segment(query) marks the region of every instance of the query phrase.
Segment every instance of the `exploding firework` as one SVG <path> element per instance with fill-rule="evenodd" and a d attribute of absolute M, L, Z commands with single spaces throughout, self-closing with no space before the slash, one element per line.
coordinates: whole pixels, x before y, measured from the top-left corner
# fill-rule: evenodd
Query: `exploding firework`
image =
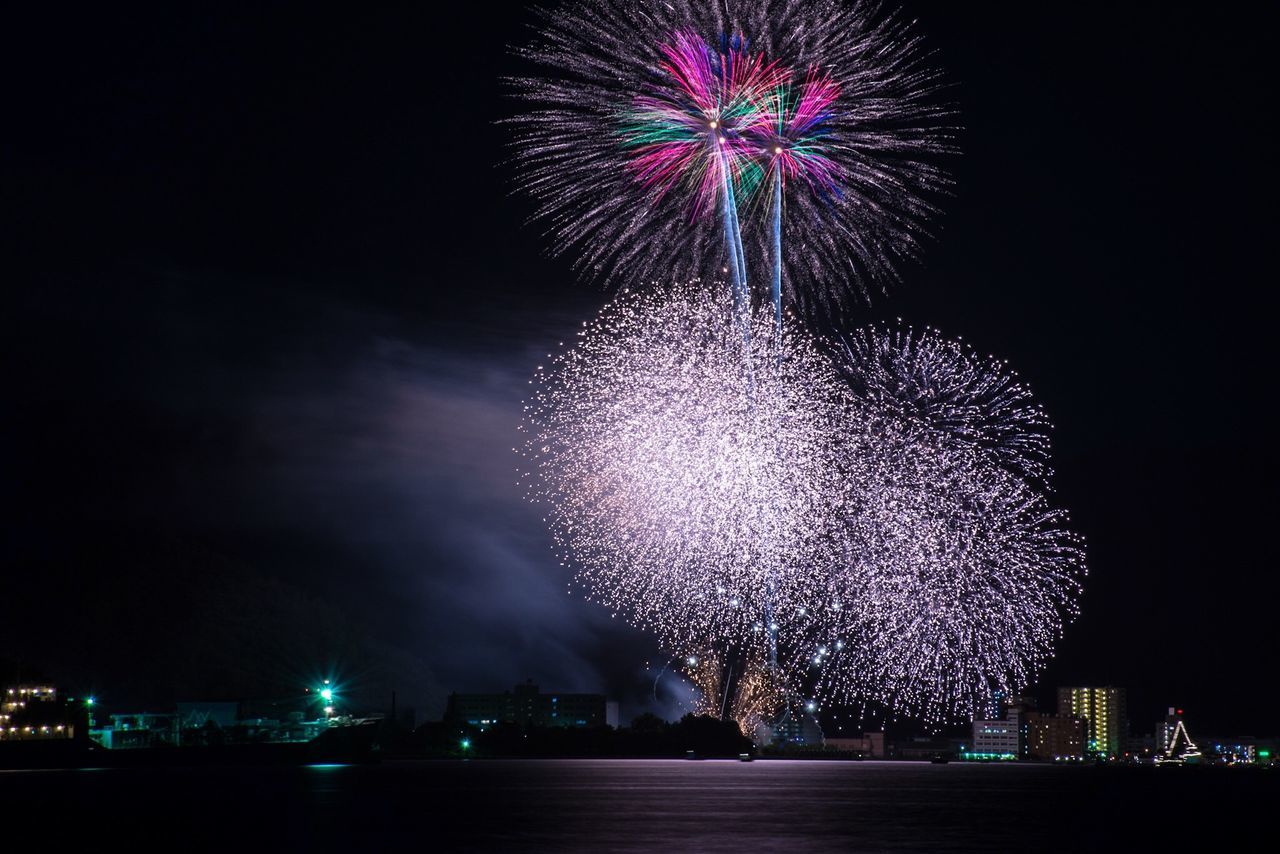
<path fill-rule="evenodd" d="M 858 482 L 848 483 L 840 534 L 844 556 L 832 564 L 826 584 L 800 615 L 788 615 L 793 637 L 804 633 L 810 640 L 793 647 L 789 666 L 794 679 L 806 668 L 819 696 L 836 703 L 879 707 L 937 722 L 979 714 L 997 690 L 1013 694 L 1029 683 L 1051 654 L 1066 621 L 1074 617 L 1084 566 L 1083 542 L 1067 528 L 1068 514 L 1048 504 L 1040 478 L 1047 473 L 1048 447 L 1044 414 L 1001 362 L 976 357 L 970 349 L 936 335 L 866 329 L 846 341 L 841 364 L 865 421 L 847 432 L 848 454 L 857 457 Z"/>
<path fill-rule="evenodd" d="M 727 40 L 720 50 L 714 52 L 697 35 L 677 33 L 659 49 L 664 58 L 661 68 L 667 85 L 652 87 L 651 94 L 637 97 L 633 110 L 627 114 L 622 131 L 622 146 L 635 150 L 631 166 L 643 186 L 664 195 L 680 183 L 686 184 L 684 195 L 691 196 L 691 219 L 696 222 L 705 213 L 720 207 L 723 234 L 733 275 L 735 299 L 740 312 L 749 299 L 737 201 L 748 192 L 748 179 L 757 172 L 753 143 L 743 131 L 760 121 L 766 91 L 783 83 L 788 74 L 745 50 L 740 40 Z"/>
<path fill-rule="evenodd" d="M 1066 619 L 1074 615 L 1083 555 L 1079 541 L 1066 529 L 1066 517 L 1023 481 L 964 452 L 910 441 L 894 449 L 879 478 L 867 484 L 865 505 L 849 517 L 845 535 L 849 558 L 832 576 L 830 588 L 845 608 L 815 612 L 822 627 L 810 652 L 820 694 L 838 702 L 870 702 L 935 721 L 970 716 L 982 710 L 997 690 L 1013 694 L 1029 683 L 1051 653 Z"/>
<path fill-rule="evenodd" d="M 1019 381 L 1006 362 L 980 355 L 967 344 L 945 338 L 935 330 L 917 331 L 907 327 L 891 328 L 868 326 L 844 338 L 840 361 L 852 392 L 872 410 L 884 413 L 915 433 L 928 433 L 947 446 L 969 448 L 1012 473 L 1043 484 L 1050 476 L 1049 420 L 1027 386 Z"/>
<path fill-rule="evenodd" d="M 840 437 L 847 418 L 846 393 L 830 362 L 797 328 L 789 327 L 781 340 L 781 359 L 771 339 L 772 318 L 766 309 L 749 316 L 755 329 L 745 340 L 725 289 L 692 284 L 640 294 L 625 293 L 582 331 L 579 342 L 537 373 L 526 413 L 525 467 L 532 499 L 544 502 L 555 545 L 587 595 L 637 625 L 653 630 L 668 649 L 768 650 L 779 627 L 770 615 L 775 611 L 792 612 L 792 600 L 810 600 L 828 562 L 829 524 L 842 500 Z"/>
<path fill-rule="evenodd" d="M 579 0 L 544 16 L 538 40 L 520 53 L 538 67 L 538 73 L 511 81 L 531 109 L 515 119 L 521 186 L 534 195 L 555 252 L 578 251 L 578 269 L 627 287 L 657 275 L 718 277 L 731 271 L 736 287 L 758 281 L 782 298 L 783 289 L 802 308 L 838 309 L 852 292 L 869 292 L 894 279 L 899 262 L 918 256 L 925 223 L 949 180 L 934 160 L 952 150 L 953 110 L 937 101 L 940 83 L 912 26 L 873 3 L 802 0 L 627 2 L 620 0 Z"/>
<path fill-rule="evenodd" d="M 712 50 L 700 38 L 688 33 L 677 33 L 659 48 L 664 58 L 661 71 L 670 84 L 637 98 L 631 110 L 625 112 L 620 143 L 634 154 L 630 166 L 643 187 L 660 197 L 682 183 L 689 184 L 680 195 L 691 198 L 693 220 L 715 209 L 726 181 L 731 181 L 741 195 L 750 191 L 750 179 L 757 170 L 754 147 L 745 131 L 764 121 L 767 92 L 784 82 L 788 74 L 745 50 L 741 42 L 728 43 L 720 50 Z"/>
<path fill-rule="evenodd" d="M 863 329 L 835 349 L 835 364 L 795 327 L 785 329 L 781 359 L 770 340 L 771 312 L 763 306 L 751 316 L 752 333 L 743 337 L 725 290 L 694 284 L 640 294 L 626 293 L 583 330 L 580 341 L 538 374 L 526 418 L 525 471 L 533 499 L 546 502 L 554 542 L 588 597 L 654 633 L 669 650 L 694 650 L 684 671 L 701 691 L 702 711 L 716 713 L 731 696 L 730 716 L 749 732 L 801 695 L 943 721 L 973 715 L 998 691 L 1012 694 L 1033 680 L 1075 612 L 1085 553 L 1064 512 L 1051 506 L 1044 494 L 1048 468 L 1047 418 L 1003 363 L 930 331 Z"/>

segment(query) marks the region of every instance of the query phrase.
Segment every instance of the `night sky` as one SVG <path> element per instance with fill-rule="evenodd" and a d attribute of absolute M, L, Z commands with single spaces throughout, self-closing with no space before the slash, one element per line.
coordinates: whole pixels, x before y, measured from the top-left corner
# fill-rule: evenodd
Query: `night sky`
<path fill-rule="evenodd" d="M 623 713 L 677 713 L 670 685 L 654 700 L 651 641 L 568 592 L 537 512 L 523 501 L 512 451 L 527 381 L 542 357 L 608 299 L 603 284 L 576 282 L 567 259 L 549 259 L 526 198 L 513 195 L 507 131 L 494 123 L 517 110 L 498 78 L 522 69 L 507 47 L 525 41 L 533 14 L 490 4 L 328 11 L 314 4 L 270 11 L 173 4 L 161 13 L 29 8 L 5 13 L 0 171 L 0 269 L 4 298 L 3 538 L 0 542 L 0 679 L 41 674 L 123 710 L 196 697 L 275 696 L 332 673 L 356 696 L 387 705 L 392 688 L 422 716 L 438 717 L 448 690 L 501 690 L 528 676 L 554 690 L 607 691 L 624 701 Z M 1035 692 L 1048 701 L 1056 684 L 1125 685 L 1136 732 L 1149 731 L 1167 704 L 1186 708 L 1190 728 L 1223 734 L 1280 732 L 1273 623 L 1280 614 L 1275 545 L 1273 146 L 1262 130 L 1273 116 L 1271 16 L 1249 4 L 1192 11 L 1149 4 L 1021 5 L 906 2 L 952 82 L 966 130 L 936 240 L 899 288 L 848 314 L 845 325 L 892 317 L 934 326 L 1012 362 L 1054 419 L 1058 497 L 1088 541 L 1090 573 L 1077 619 Z"/>

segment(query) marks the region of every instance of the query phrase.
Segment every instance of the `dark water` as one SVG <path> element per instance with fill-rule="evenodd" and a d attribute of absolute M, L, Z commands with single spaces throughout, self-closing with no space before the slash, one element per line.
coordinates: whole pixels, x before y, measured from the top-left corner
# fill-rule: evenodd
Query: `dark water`
<path fill-rule="evenodd" d="M 853 762 L 597 761 L 390 762 L 371 766 L 91 770 L 0 773 L 0 811 L 7 829 L 35 828 L 59 850 L 75 842 L 103 851 L 108 843 L 127 842 L 126 850 L 341 851 L 823 852 L 984 851 L 1280 851 L 1280 773 L 1255 769 L 1125 768 Z"/>

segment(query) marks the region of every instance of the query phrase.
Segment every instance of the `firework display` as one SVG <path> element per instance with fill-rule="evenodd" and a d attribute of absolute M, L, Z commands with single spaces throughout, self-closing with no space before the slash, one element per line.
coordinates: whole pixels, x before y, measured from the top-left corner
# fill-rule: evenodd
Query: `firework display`
<path fill-rule="evenodd" d="M 787 329 L 785 357 L 778 361 L 770 335 L 741 336 L 725 291 L 694 284 L 625 295 L 583 330 L 580 341 L 538 374 L 527 413 L 526 470 L 534 499 L 546 502 L 556 544 L 588 596 L 654 633 L 669 649 L 690 650 L 686 675 L 701 688 L 707 710 L 722 707 L 721 692 L 733 691 L 732 716 L 749 732 L 778 697 L 814 694 L 827 702 L 878 706 L 939 721 L 974 713 L 997 691 L 1013 693 L 1030 682 L 1074 612 L 1082 569 L 1083 548 L 1042 492 L 1048 459 L 1047 418 L 1005 366 L 935 332 L 867 327 L 845 338 L 832 361 L 795 327 Z M 735 654 L 749 663 L 733 682 L 720 672 Z M 752 316 L 757 329 L 768 330 L 772 320 L 765 309 Z"/>
<path fill-rule="evenodd" d="M 769 334 L 742 336 L 726 292 L 694 284 L 624 295 L 583 330 L 579 343 L 538 373 L 526 416 L 525 470 L 534 500 L 544 500 L 556 546 L 588 596 L 638 625 L 653 630 L 671 649 L 700 650 L 713 646 L 766 648 L 776 627 L 766 624 L 770 610 L 789 611 L 788 603 L 809 600 L 829 546 L 827 523 L 841 499 L 840 436 L 847 418 L 846 393 L 830 362 L 799 329 L 790 328 L 779 360 Z M 751 321 L 766 334 L 772 328 L 772 317 L 762 309 Z"/>
<path fill-rule="evenodd" d="M 574 0 L 543 14 L 537 41 L 521 52 L 539 71 L 510 81 L 530 109 L 514 119 L 521 186 L 533 195 L 555 252 L 574 252 L 580 272 L 602 277 L 622 293 L 538 372 L 525 408 L 522 476 L 531 499 L 541 505 L 559 558 L 585 596 L 656 636 L 697 692 L 698 713 L 731 717 L 752 738 L 793 714 L 810 714 L 832 704 L 944 722 L 979 714 L 997 692 L 1015 694 L 1034 680 L 1074 615 L 1084 573 L 1084 547 L 1051 495 L 1049 420 L 1009 365 L 928 328 L 867 326 L 827 344 L 811 337 L 794 318 L 825 312 L 836 318 L 851 296 L 882 288 L 918 252 L 935 200 L 950 184 L 935 160 L 953 151 L 954 116 L 912 25 L 872 2 L 829 0 Z"/>
<path fill-rule="evenodd" d="M 779 322 L 783 288 L 800 308 L 839 309 L 851 294 L 876 289 L 895 277 L 899 262 L 918 256 L 924 224 L 949 180 L 934 160 L 952 150 L 952 109 L 938 100 L 940 82 L 911 26 L 873 3 L 802 0 L 627 2 L 620 0 L 580 0 L 545 13 L 537 41 L 520 52 L 539 72 L 511 81 L 530 109 L 514 120 L 522 186 L 533 195 L 555 252 L 575 251 L 579 268 L 623 287 L 654 277 L 716 277 L 729 272 L 737 288 L 754 281 L 775 294 L 775 322 Z"/>
<path fill-rule="evenodd" d="M 678 670 L 695 689 L 694 710 L 696 714 L 719 718 L 722 714 L 724 683 L 730 676 L 723 656 L 715 649 L 709 649 L 700 654 L 691 654 L 684 657 Z"/>

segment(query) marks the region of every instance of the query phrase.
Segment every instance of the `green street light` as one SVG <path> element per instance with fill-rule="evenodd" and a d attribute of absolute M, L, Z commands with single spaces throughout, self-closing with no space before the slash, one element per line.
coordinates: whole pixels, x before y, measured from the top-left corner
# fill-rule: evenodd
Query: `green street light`
<path fill-rule="evenodd" d="M 471 741 L 465 738 L 461 740 L 460 745 L 463 750 L 469 750 L 471 746 Z"/>

